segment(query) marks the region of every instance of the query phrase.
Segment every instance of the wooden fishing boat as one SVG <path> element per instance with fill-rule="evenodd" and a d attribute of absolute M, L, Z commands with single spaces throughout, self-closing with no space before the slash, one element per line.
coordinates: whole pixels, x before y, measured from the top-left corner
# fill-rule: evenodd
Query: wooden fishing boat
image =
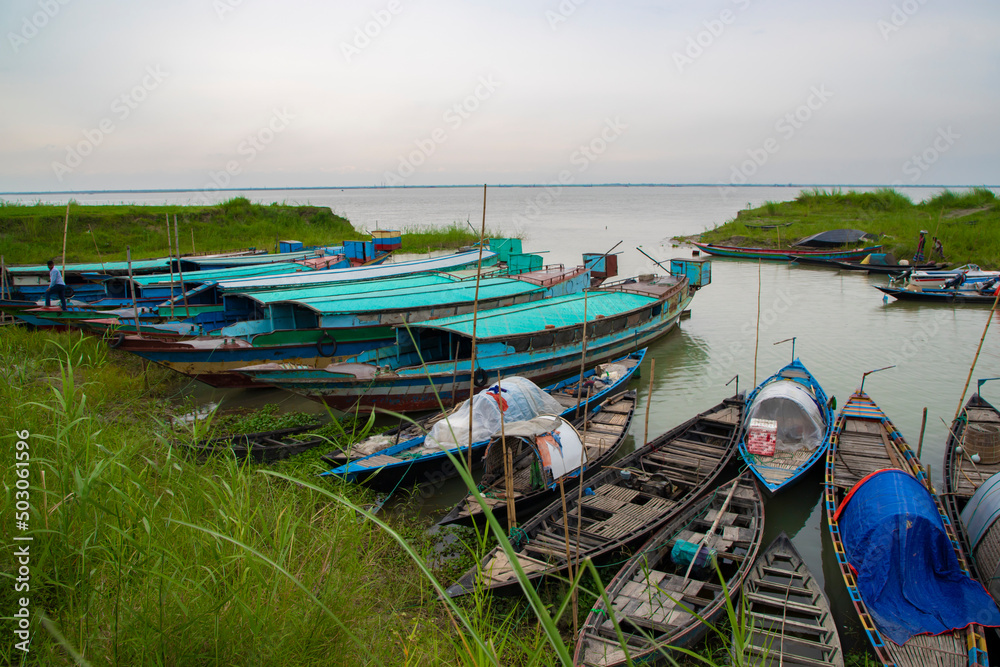
<path fill-rule="evenodd" d="M 284 459 L 329 442 L 326 438 L 306 435 L 319 427 L 319 422 L 308 425 L 262 432 L 216 437 L 192 443 L 176 442 L 175 445 L 200 458 L 206 458 L 212 455 L 223 453 L 232 455 L 239 459 L 250 459 L 256 462 L 267 462 Z"/>
<path fill-rule="evenodd" d="M 902 301 L 915 301 L 940 303 L 953 305 L 974 304 L 992 304 L 996 299 L 995 292 L 985 294 L 976 289 L 950 289 L 927 288 L 912 289 L 889 286 L 875 285 L 875 288 L 888 295 Z"/>
<path fill-rule="evenodd" d="M 226 294 L 226 321 L 245 315 L 243 320 L 184 341 L 128 336 L 120 348 L 216 387 L 260 386 L 259 382 L 234 371 L 242 367 L 276 362 L 294 363 L 321 368 L 379 347 L 391 345 L 397 337 L 393 327 L 472 312 L 476 308 L 483 310 L 528 303 L 551 297 L 579 292 L 589 284 L 589 276 L 584 266 L 566 267 L 560 264 L 513 276 L 490 276 L 480 280 L 442 273 L 423 273 L 417 275 L 299 288 Z"/>
<path fill-rule="evenodd" d="M 524 429 L 508 429 L 503 438 L 492 438 L 484 453 L 484 469 L 479 490 L 488 509 L 484 511 L 474 494 L 468 494 L 438 523 L 445 524 L 460 524 L 485 523 L 485 511 L 492 513 L 503 525 L 507 525 L 507 481 L 503 456 L 509 451 L 514 515 L 521 522 L 559 497 L 561 481 L 564 491 L 572 491 L 581 481 L 591 477 L 616 455 L 625 441 L 635 408 L 636 394 L 633 390 L 620 393 L 600 402 L 590 402 L 595 410 L 571 423 L 576 432 L 562 438 L 558 446 L 550 443 L 551 436 Z"/>
<path fill-rule="evenodd" d="M 757 560 L 744 583 L 742 591 L 741 626 L 748 629 L 750 634 L 744 657 L 759 660 L 761 665 L 824 666 L 843 667 L 844 660 L 840 639 L 827 597 L 787 535 L 783 531 Z"/>
<path fill-rule="evenodd" d="M 567 569 L 566 531 L 570 536 L 570 558 L 601 560 L 628 547 L 638 546 L 679 512 L 687 502 L 713 487 L 734 454 L 743 405 L 742 396 L 728 399 L 678 426 L 616 462 L 615 469 L 606 468 L 588 481 L 581 500 L 577 494 L 567 494 L 565 514 L 561 500 L 554 502 L 523 524 L 511 530 L 511 540 L 518 552 L 517 559 L 530 581 L 535 582 L 545 576 L 559 573 Z M 497 546 L 445 592 L 452 597 L 470 593 L 477 585 L 500 593 L 520 589 L 517 576 L 504 551 Z"/>
<path fill-rule="evenodd" d="M 502 375 L 519 375 L 541 384 L 572 372 L 582 364 L 593 365 L 643 347 L 672 330 L 698 287 L 683 274 L 664 277 L 646 277 L 618 282 L 594 290 L 513 306 L 396 327 L 397 344 L 364 352 L 348 362 L 317 368 L 284 364 L 265 364 L 238 369 L 254 380 L 286 389 L 343 411 L 384 409 L 399 412 L 431 410 L 458 402 L 468 396 L 472 387 L 483 387 Z M 475 345 L 475 369 L 471 357 Z"/>
<path fill-rule="evenodd" d="M 977 392 L 968 401 L 959 417 L 952 422 L 944 454 L 942 499 L 965 553 L 969 555 L 970 568 L 974 577 L 986 586 L 995 598 L 1000 598 L 1000 571 L 1000 528 L 989 518 L 983 520 L 982 516 L 993 517 L 1000 516 L 991 502 L 980 501 L 963 517 L 963 513 L 976 493 L 982 488 L 998 482 L 994 478 L 1000 471 L 1000 412 Z M 968 526 L 975 519 L 978 526 L 974 541 L 969 533 Z"/>
<path fill-rule="evenodd" d="M 824 456 L 828 447 L 834 419 L 830 401 L 817 381 L 799 359 L 795 360 L 761 383 L 748 397 L 739 446 L 741 455 L 769 493 L 773 494 L 796 481 Z"/>
<path fill-rule="evenodd" d="M 725 257 L 748 259 L 756 259 L 786 261 L 791 259 L 810 258 L 849 260 L 860 260 L 869 254 L 878 252 L 882 247 L 881 245 L 872 246 L 851 250 L 791 250 L 787 248 L 768 248 L 729 246 L 706 243 L 692 242 L 699 249 L 710 254 Z"/>
<path fill-rule="evenodd" d="M 708 626 L 723 614 L 729 596 L 737 597 L 760 547 L 764 523 L 763 497 L 751 474 L 745 473 L 712 493 L 687 505 L 680 513 L 654 535 L 621 569 L 605 588 L 611 610 L 599 598 L 586 620 L 577 643 L 574 664 L 589 667 L 605 667 L 662 660 L 670 651 L 670 647 L 688 647 L 707 633 Z M 619 638 L 618 629 L 622 634 L 624 645 Z"/>
<path fill-rule="evenodd" d="M 468 400 L 451 410 L 437 414 L 361 442 L 347 452 L 341 451 L 322 457 L 335 468 L 323 474 L 339 476 L 348 481 L 364 483 L 379 489 L 392 489 L 403 483 L 420 483 L 435 484 L 458 474 L 448 453 L 464 461 L 469 458 L 468 433 Z M 540 390 L 552 399 L 552 413 L 571 420 L 583 417 L 590 390 L 589 400 L 596 407 L 606 398 L 621 391 L 638 371 L 646 352 L 646 348 L 586 371 L 581 375 L 561 381 Z M 492 417 L 499 421 L 499 409 L 487 410 L 498 405 L 492 396 L 509 383 L 510 378 L 480 392 L 487 412 L 474 411 L 479 418 L 475 425 L 472 448 L 473 465 L 477 464 L 500 424 L 486 425 L 487 418 Z M 435 427 L 458 441 L 451 448 L 426 445 L 427 434 L 435 434 Z M 536 398 L 528 404 L 533 410 L 544 404 Z M 538 414 L 525 415 L 525 408 L 517 412 L 526 419 Z M 488 431 L 483 438 L 478 437 L 479 431 Z"/>
<path fill-rule="evenodd" d="M 922 667 L 926 665 L 987 665 L 987 657 L 982 625 L 973 623 L 961 629 L 934 635 L 917 633 L 902 644 L 892 641 L 875 621 L 870 607 L 859 587 L 859 570 L 876 565 L 887 565 L 888 559 L 874 559 L 869 562 L 852 562 L 839 516 L 849 495 L 864 487 L 860 483 L 885 470 L 902 471 L 928 492 L 940 522 L 939 528 L 947 535 L 960 568 L 967 573 L 963 553 L 943 507 L 934 493 L 923 467 L 898 430 L 868 395 L 860 390 L 851 396 L 838 415 L 826 462 L 825 504 L 828 524 L 839 567 L 854 606 L 877 657 L 882 664 L 903 667 Z M 898 538 L 895 531 L 887 531 L 883 527 L 882 532 Z M 896 568 L 903 562 L 892 561 Z"/>
<path fill-rule="evenodd" d="M 967 264 L 953 269 L 941 270 L 917 270 L 910 272 L 905 276 L 907 285 L 925 288 L 943 288 L 947 282 L 951 281 L 961 274 L 963 276 L 962 285 L 966 287 L 974 287 L 1000 277 L 1000 271 L 983 270 L 977 264 Z"/>
<path fill-rule="evenodd" d="M 867 263 L 863 261 L 855 261 L 789 256 L 790 261 L 801 263 L 827 267 L 839 270 L 866 272 L 870 274 L 882 274 L 897 275 L 909 271 L 917 270 L 924 271 L 944 269 L 948 264 L 932 262 L 917 264 L 900 264 L 891 255 L 875 254 L 884 258 L 892 258 L 878 262 L 871 261 Z"/>

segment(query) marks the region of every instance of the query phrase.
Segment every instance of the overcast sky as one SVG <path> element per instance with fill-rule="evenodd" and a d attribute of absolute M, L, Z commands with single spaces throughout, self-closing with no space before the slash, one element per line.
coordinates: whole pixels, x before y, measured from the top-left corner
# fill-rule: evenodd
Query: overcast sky
<path fill-rule="evenodd" d="M 995 185 L 1000 178 L 1000 2 L 986 1 L 886 0 L 815 2 L 720 0 L 681 2 L 581 0 L 470 2 L 427 0 L 324 2 L 317 0 L 130 0 L 7 0 L 0 5 L 4 37 L 0 55 L 0 192 L 110 189 L 548 183 L 790 183 Z"/>

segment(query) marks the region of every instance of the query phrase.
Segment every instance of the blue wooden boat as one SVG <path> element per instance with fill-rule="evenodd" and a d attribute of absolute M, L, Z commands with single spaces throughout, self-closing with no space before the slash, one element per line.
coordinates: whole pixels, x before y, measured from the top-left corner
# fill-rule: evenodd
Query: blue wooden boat
<path fill-rule="evenodd" d="M 811 258 L 850 261 L 854 260 L 859 261 L 869 254 L 879 252 L 882 248 L 881 244 L 852 250 L 817 250 L 811 251 L 805 250 L 777 249 L 750 247 L 729 246 L 706 243 L 692 242 L 699 249 L 710 254 L 718 256 L 745 259 L 756 259 L 786 261 L 802 258 Z"/>
<path fill-rule="evenodd" d="M 938 627 L 900 635 L 900 630 L 912 625 L 900 611 L 909 593 L 898 594 L 910 584 L 923 585 L 927 572 L 915 569 L 917 556 L 949 559 L 938 569 L 953 581 L 969 575 L 966 560 L 952 525 L 921 464 L 896 427 L 869 396 L 858 389 L 843 406 L 837 418 L 826 459 L 825 504 L 829 529 L 840 571 L 858 615 L 880 663 L 902 667 L 941 665 L 985 667 L 988 663 L 983 627 L 978 621 L 956 628 Z M 915 591 L 908 604 L 924 605 L 919 615 L 926 621 L 952 615 L 950 595 L 926 597 L 923 591 Z M 858 498 L 867 503 L 872 482 L 889 482 L 879 492 L 883 498 L 874 504 L 855 504 Z M 996 623 L 1000 618 L 996 608 L 980 605 L 983 622 Z M 869 535 L 885 542 L 871 549 Z M 872 584 L 882 592 L 872 595 Z M 899 502 L 913 502 L 909 508 Z"/>
<path fill-rule="evenodd" d="M 220 313 L 198 315 L 198 319 L 212 317 L 229 319 L 234 312 L 256 313 L 256 317 L 228 325 L 207 335 L 179 340 L 126 336 L 119 347 L 213 386 L 242 387 L 261 385 L 234 370 L 250 365 L 280 362 L 322 367 L 395 342 L 395 326 L 472 312 L 477 303 L 480 310 L 533 302 L 544 298 L 580 292 L 590 282 L 586 268 L 555 265 L 512 277 L 463 278 L 452 274 L 428 273 L 377 280 L 342 282 L 329 285 L 237 294 L 224 297 L 233 307 Z"/>
<path fill-rule="evenodd" d="M 767 491 L 772 494 L 795 482 L 823 457 L 828 447 L 833 423 L 833 413 L 830 402 L 819 383 L 799 360 L 796 359 L 763 382 L 749 395 L 739 445 L 741 455 Z M 770 439 L 774 447 L 774 455 L 752 453 L 755 438 Z"/>
<path fill-rule="evenodd" d="M 350 451 L 328 455 L 323 459 L 337 466 L 323 474 L 338 476 L 348 481 L 362 483 L 381 489 L 391 489 L 402 483 L 436 483 L 458 474 L 445 451 L 465 462 L 469 458 L 468 431 L 468 400 L 450 411 L 437 414 L 376 438 L 370 438 Z M 596 407 L 606 398 L 621 391 L 638 372 L 646 352 L 646 348 L 584 372 L 582 385 L 579 374 L 539 390 L 551 398 L 550 413 L 569 420 L 582 418 L 586 402 Z M 489 430 L 487 437 L 476 438 L 471 447 L 474 466 L 480 459 L 494 433 L 500 410 L 491 409 L 484 416 L 493 418 L 489 426 L 477 427 L 476 431 Z M 446 429 L 453 430 L 452 438 L 461 441 L 452 447 L 425 446 L 428 432 L 433 433 Z M 489 408 L 498 389 L 495 385 L 479 393 Z M 387 438 L 393 443 L 373 451 L 368 450 L 383 443 Z M 480 418 L 480 425 L 488 420 Z M 528 418 L 540 416 L 532 413 Z M 542 405 L 539 400 L 532 405 Z"/>
<path fill-rule="evenodd" d="M 519 375 L 541 384 L 572 372 L 585 359 L 584 365 L 593 365 L 641 348 L 672 330 L 700 285 L 690 283 L 686 274 L 620 282 L 584 292 L 479 313 L 462 315 L 396 328 L 397 344 L 360 354 L 351 361 L 320 368 L 275 364 L 267 364 L 238 369 L 255 380 L 283 388 L 345 411 L 383 409 L 398 412 L 430 410 L 451 405 L 469 396 L 473 387 L 482 387 L 502 376 Z M 471 355 L 474 338 L 477 352 L 473 369 Z"/>
<path fill-rule="evenodd" d="M 951 305 L 976 304 L 993 304 L 996 299 L 995 287 L 985 293 L 975 288 L 964 289 L 923 287 L 915 290 L 890 286 L 875 285 L 874 287 L 884 293 L 900 301 L 916 301 L 928 303 L 939 303 Z"/>

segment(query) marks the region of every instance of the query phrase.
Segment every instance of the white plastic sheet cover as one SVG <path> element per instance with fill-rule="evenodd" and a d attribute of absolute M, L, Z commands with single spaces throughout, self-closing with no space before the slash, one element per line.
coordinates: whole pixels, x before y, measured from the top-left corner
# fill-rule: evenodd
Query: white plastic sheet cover
<path fill-rule="evenodd" d="M 768 419 L 777 421 L 777 432 L 776 451 L 793 452 L 803 449 L 815 449 L 822 443 L 826 429 L 822 412 L 810 392 L 799 383 L 789 380 L 778 380 L 763 387 L 757 394 L 745 417 L 745 424 L 749 424 L 751 419 Z"/>
<path fill-rule="evenodd" d="M 521 437 L 533 439 L 543 467 L 546 472 L 546 482 L 551 483 L 580 469 L 585 460 L 585 449 L 580 435 L 570 423 L 560 417 L 543 416 L 527 421 L 513 423 L 505 427 L 504 435 L 508 438 Z M 497 440 L 490 447 L 497 446 Z"/>
<path fill-rule="evenodd" d="M 472 442 L 481 442 L 500 432 L 501 414 L 498 402 L 494 397 L 498 390 L 508 407 L 502 418 L 505 423 L 530 420 L 544 414 L 561 414 L 564 409 L 557 401 L 528 379 L 517 376 L 511 376 L 491 385 L 474 396 L 471 407 L 473 419 Z M 469 426 L 470 412 L 469 401 L 465 400 L 447 419 L 441 420 L 430 429 L 425 441 L 425 446 L 435 446 L 445 449 L 469 445 Z"/>

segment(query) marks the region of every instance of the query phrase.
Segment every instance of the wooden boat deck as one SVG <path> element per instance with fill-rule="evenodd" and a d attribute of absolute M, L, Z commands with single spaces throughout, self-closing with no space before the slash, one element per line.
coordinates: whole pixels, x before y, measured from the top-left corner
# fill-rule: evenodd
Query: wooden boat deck
<path fill-rule="evenodd" d="M 1000 471 L 1000 462 L 992 464 L 982 463 L 973 463 L 968 455 L 956 455 L 952 464 L 951 492 L 963 499 L 968 500 L 973 495 L 980 485 L 993 475 Z M 987 424 L 1000 425 L 1000 416 L 994 410 L 983 407 L 970 407 L 965 410 L 968 417 L 968 424 Z M 965 433 L 963 430 L 961 441 L 964 445 L 964 437 Z"/>
<path fill-rule="evenodd" d="M 763 500 L 750 474 L 746 474 L 690 505 L 642 548 L 622 569 L 608 587 L 614 620 L 599 601 L 588 618 L 577 647 L 577 660 L 584 665 L 602 665 L 619 664 L 625 660 L 614 625 L 617 621 L 634 660 L 638 662 L 662 645 L 687 646 L 704 628 L 701 619 L 711 620 L 721 610 L 725 591 L 712 567 L 687 572 L 687 567 L 675 565 L 671 557 L 672 548 L 679 541 L 706 545 L 716 551 L 719 564 L 730 590 L 738 589 L 758 549 L 763 527 Z M 731 499 L 726 505 L 729 487 L 737 485 Z"/>
<path fill-rule="evenodd" d="M 752 629 L 747 652 L 761 660 L 761 665 L 796 665 L 806 667 L 817 667 L 821 665 L 844 666 L 844 659 L 835 623 L 827 600 L 822 589 L 786 536 L 782 534 L 758 560 L 744 586 L 742 594 L 746 604 L 747 623 Z"/>
<path fill-rule="evenodd" d="M 800 472 L 803 465 L 816 453 L 815 449 L 802 448 L 792 453 L 778 451 L 772 456 L 763 456 L 750 454 L 747 458 L 752 460 L 756 471 L 764 481 L 771 485 L 780 486 Z"/>
<path fill-rule="evenodd" d="M 742 403 L 725 402 L 677 427 L 617 462 L 616 467 L 630 469 L 630 478 L 627 482 L 619 469 L 603 470 L 588 482 L 595 495 L 586 495 L 578 506 L 576 494 L 567 498 L 567 515 L 564 519 L 561 503 L 557 500 L 520 527 L 526 538 L 518 558 L 531 565 L 538 560 L 546 562 L 545 570 L 533 570 L 532 578 L 561 571 L 566 565 L 565 525 L 569 525 L 571 558 L 595 557 L 650 534 L 676 513 L 683 502 L 703 490 L 723 469 L 734 452 Z M 456 594 L 469 591 L 478 571 L 491 574 L 483 582 L 495 588 L 516 581 L 512 566 L 499 547 L 486 556 L 481 564 L 468 572 L 451 590 Z"/>

